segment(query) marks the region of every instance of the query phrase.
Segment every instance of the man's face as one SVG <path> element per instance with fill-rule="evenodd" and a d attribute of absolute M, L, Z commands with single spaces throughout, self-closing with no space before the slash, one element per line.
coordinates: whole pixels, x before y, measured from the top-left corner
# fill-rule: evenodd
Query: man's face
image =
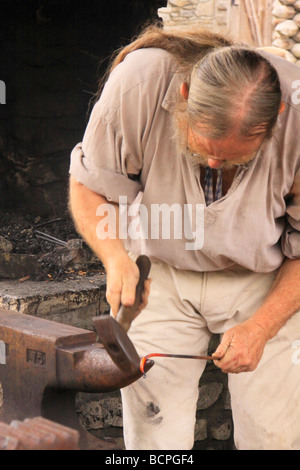
<path fill-rule="evenodd" d="M 215 140 L 204 137 L 188 126 L 187 131 L 187 147 L 188 151 L 199 164 L 216 169 L 222 168 L 225 169 L 231 169 L 237 166 L 246 164 L 252 160 L 260 149 L 265 138 L 260 135 L 249 140 L 238 140 L 234 135 L 226 138 Z"/>

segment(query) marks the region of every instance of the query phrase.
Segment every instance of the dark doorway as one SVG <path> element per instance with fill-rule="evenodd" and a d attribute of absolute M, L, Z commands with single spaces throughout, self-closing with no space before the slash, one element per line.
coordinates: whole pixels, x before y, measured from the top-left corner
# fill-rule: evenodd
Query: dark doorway
<path fill-rule="evenodd" d="M 23 214 L 56 216 L 66 210 L 69 155 L 74 145 L 81 140 L 91 107 L 91 100 L 97 89 L 97 83 L 108 63 L 107 59 L 115 49 L 127 43 L 141 28 L 146 21 L 157 19 L 157 9 L 167 4 L 164 0 L 2 0 L 0 36 L 1 40 L 1 79 L 6 84 L 6 104 L 0 105 L 0 210 L 16 211 Z"/>

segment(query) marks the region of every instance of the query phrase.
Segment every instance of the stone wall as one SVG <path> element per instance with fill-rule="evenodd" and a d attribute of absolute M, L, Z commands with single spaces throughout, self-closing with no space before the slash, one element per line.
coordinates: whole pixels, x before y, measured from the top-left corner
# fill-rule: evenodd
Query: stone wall
<path fill-rule="evenodd" d="M 274 28 L 272 45 L 286 50 L 289 54 L 289 60 L 290 60 L 300 66 L 300 0 L 275 0 L 273 3 L 272 20 Z"/>
<path fill-rule="evenodd" d="M 158 9 L 158 16 L 162 18 L 165 29 L 174 29 L 177 27 L 190 25 L 194 23 L 219 33 L 224 33 L 229 32 L 227 28 L 230 3 L 229 0 L 169 0 L 166 7 Z M 272 14 L 270 20 L 273 26 L 272 45 L 287 51 L 286 55 L 286 59 L 300 66 L 300 0 L 274 0 Z"/>
<path fill-rule="evenodd" d="M 192 23 L 200 24 L 204 27 L 217 32 L 221 32 L 225 30 L 227 22 L 227 12 L 228 0 L 169 0 L 167 6 L 168 7 L 158 9 L 158 16 L 162 18 L 165 28 L 170 29 L 175 28 L 178 26 L 184 26 L 194 24 Z"/>

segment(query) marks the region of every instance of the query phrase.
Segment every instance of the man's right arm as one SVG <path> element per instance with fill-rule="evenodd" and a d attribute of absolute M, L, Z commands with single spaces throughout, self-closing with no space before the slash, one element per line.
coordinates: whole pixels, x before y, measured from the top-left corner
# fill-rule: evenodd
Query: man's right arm
<path fill-rule="evenodd" d="M 118 225 L 115 238 L 111 238 L 99 239 L 96 229 L 101 217 L 96 215 L 98 207 L 102 204 L 113 204 L 116 211 L 116 218 L 117 226 L 119 218 L 118 215 L 119 208 L 117 204 L 111 203 L 104 197 L 86 187 L 71 176 L 70 178 L 69 197 L 69 208 L 77 230 L 92 250 L 101 260 L 106 270 L 107 278 L 107 285 L 106 296 L 112 310 L 113 315 L 116 316 L 121 302 L 124 305 L 133 305 L 135 298 L 135 290 L 139 277 L 139 271 L 134 261 L 128 255 L 125 249 L 122 240 L 118 239 Z M 145 287 L 147 293 L 151 285 Z"/>

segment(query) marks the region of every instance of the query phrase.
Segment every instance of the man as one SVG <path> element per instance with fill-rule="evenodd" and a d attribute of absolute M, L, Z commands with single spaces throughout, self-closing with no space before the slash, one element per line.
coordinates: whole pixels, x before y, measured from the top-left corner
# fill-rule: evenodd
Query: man
<path fill-rule="evenodd" d="M 138 274 L 134 259 L 140 253 L 148 254 L 152 261 L 151 280 L 146 283 L 142 313 L 134 320 L 129 333 L 140 355 L 156 352 L 199 355 L 205 353 L 211 333 L 220 333 L 223 339 L 214 354 L 216 364 L 228 375 L 237 449 L 300 449 L 300 434 L 298 396 L 300 391 L 299 366 L 292 359 L 294 342 L 300 339 L 300 224 L 299 191 L 300 140 L 297 136 L 300 120 L 298 91 L 300 72 L 298 67 L 268 53 L 234 45 L 227 39 L 206 32 L 190 31 L 168 33 L 158 28 L 150 28 L 117 56 L 99 101 L 95 105 L 82 142 L 72 151 L 70 194 L 70 206 L 78 230 L 103 262 L 107 272 L 107 299 L 115 316 L 121 301 L 125 306 L 133 303 Z M 199 379 L 205 367 L 205 361 L 186 361 L 182 359 L 160 359 L 144 378 L 122 390 L 125 443 L 127 449 L 192 449 Z M 128 214 L 138 217 L 140 228 L 124 234 L 123 226 L 114 225 L 129 204 Z M 168 219 L 156 217 L 158 209 L 169 208 Z M 111 206 L 116 217 L 106 218 Z M 175 221 L 169 233 L 164 224 L 171 226 L 171 215 Z M 108 233 L 104 233 L 103 222 L 108 223 Z"/>

